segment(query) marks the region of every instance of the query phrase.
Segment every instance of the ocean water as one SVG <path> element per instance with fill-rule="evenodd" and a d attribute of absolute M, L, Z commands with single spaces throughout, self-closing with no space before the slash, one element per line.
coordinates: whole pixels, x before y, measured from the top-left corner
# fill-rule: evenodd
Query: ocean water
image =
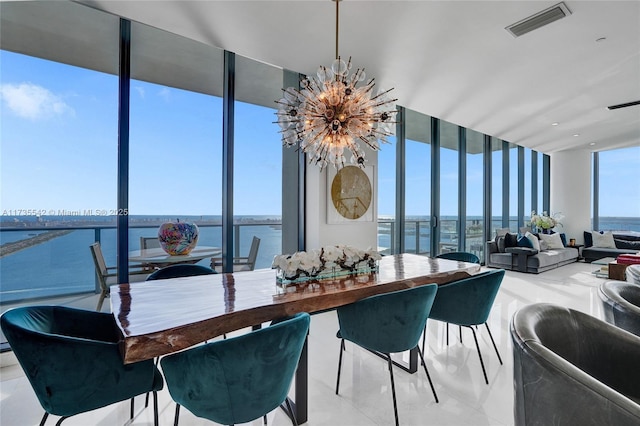
<path fill-rule="evenodd" d="M 95 240 L 95 229 L 78 229 L 70 233 L 16 252 L 0 258 L 0 304 L 21 300 L 58 295 L 93 291 L 96 287 L 95 270 L 89 247 Z M 281 253 L 282 230 L 278 223 L 264 224 L 254 224 L 250 222 L 239 225 L 240 256 L 247 256 L 253 235 L 262 239 L 255 268 L 269 268 L 274 256 Z M 411 218 L 412 222 L 407 224 L 405 239 L 407 252 L 429 253 L 430 233 L 429 221 L 425 218 Z M 600 230 L 623 230 L 640 232 L 640 218 L 601 218 Z M 100 239 L 107 265 L 116 265 L 116 230 L 112 228 L 100 230 Z M 0 231 L 0 244 L 23 240 L 46 231 L 25 229 L 8 230 L 6 221 Z M 217 225 L 200 225 L 199 245 L 221 246 L 221 227 Z M 157 227 L 151 226 L 144 228 L 130 228 L 129 250 L 139 249 L 139 236 L 156 236 Z M 391 246 L 390 225 L 381 219 L 378 229 L 378 248 L 383 252 Z M 456 220 L 442 219 L 441 243 L 455 242 Z M 502 228 L 501 221 L 495 219 L 492 223 L 493 228 Z M 206 259 L 199 263 L 208 266 L 210 261 Z M 470 218 L 468 226 L 479 219 Z M 514 217 L 512 228 L 516 228 L 516 222 Z"/>

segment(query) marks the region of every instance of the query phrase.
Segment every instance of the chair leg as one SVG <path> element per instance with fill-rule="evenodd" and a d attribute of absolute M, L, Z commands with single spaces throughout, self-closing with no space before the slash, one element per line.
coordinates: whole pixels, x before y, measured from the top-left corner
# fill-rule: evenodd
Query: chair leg
<path fill-rule="evenodd" d="M 65 420 L 71 416 L 64 416 L 60 418 L 56 424 L 56 426 L 60 426 L 64 420 Z"/>
<path fill-rule="evenodd" d="M 134 398 L 131 398 L 130 411 L 130 419 L 133 419 L 134 417 L 135 411 L 135 407 Z"/>
<path fill-rule="evenodd" d="M 421 361 L 428 379 L 434 398 L 436 403 L 440 402 L 439 401 L 433 384 L 425 362 L 423 353 L 418 347 L 418 353 L 421 359 Z"/>
<path fill-rule="evenodd" d="M 106 296 L 106 292 L 102 291 L 99 297 L 98 303 L 97 304 L 96 311 L 100 312 L 102 308 L 103 302 Z"/>
<path fill-rule="evenodd" d="M 427 331 L 426 322 L 425 325 L 423 332 L 422 341 L 422 350 L 423 352 L 425 351 L 426 335 Z"/>
<path fill-rule="evenodd" d="M 155 391 L 153 392 L 154 406 L 154 426 L 159 426 L 158 404 L 158 401 L 157 392 Z"/>
<path fill-rule="evenodd" d="M 266 413 L 263 417 L 263 424 L 266 425 L 267 425 L 267 417 Z"/>
<path fill-rule="evenodd" d="M 47 419 L 49 415 L 49 413 L 47 412 L 45 412 L 41 420 L 40 425 L 40 426 L 44 426 Z"/>
<path fill-rule="evenodd" d="M 494 348 L 499 360 L 500 364 L 503 365 L 500 354 L 499 353 L 497 347 L 493 338 L 490 330 L 487 323 L 485 321 L 485 324 L 484 324 L 487 330 Z"/>
<path fill-rule="evenodd" d="M 459 338 L 461 345 L 462 343 L 462 326 L 459 325 Z"/>
<path fill-rule="evenodd" d="M 174 418 L 174 426 L 178 426 L 179 417 L 180 405 L 181 404 L 176 403 L 176 406 Z"/>
<path fill-rule="evenodd" d="M 446 343 L 448 347 L 449 344 L 449 323 L 446 323 Z M 424 352 L 424 347 L 423 350 Z"/>
<path fill-rule="evenodd" d="M 297 420 L 295 415 L 295 411 L 294 411 L 290 401 L 289 398 L 285 398 L 285 403 L 290 414 L 292 422 L 294 426 L 298 426 Z M 266 421 L 266 417 L 265 415 L 265 419 Z"/>
<path fill-rule="evenodd" d="M 393 366 L 390 354 L 386 354 L 388 362 L 388 367 L 390 375 L 391 384 L 393 401 L 394 409 L 395 422 L 396 426 L 399 426 L 399 421 L 398 417 L 397 404 L 395 390 L 394 378 L 393 373 Z"/>
<path fill-rule="evenodd" d="M 339 358 L 338 370 L 337 375 L 336 388 L 335 392 L 338 396 L 340 379 L 341 369 L 342 359 L 344 348 L 344 339 L 341 339 L 340 351 Z"/>
<path fill-rule="evenodd" d="M 467 327 L 470 328 L 474 339 L 477 350 L 481 365 L 486 384 L 489 384 L 485 368 L 481 354 L 478 342 L 475 331 L 472 326 Z"/>

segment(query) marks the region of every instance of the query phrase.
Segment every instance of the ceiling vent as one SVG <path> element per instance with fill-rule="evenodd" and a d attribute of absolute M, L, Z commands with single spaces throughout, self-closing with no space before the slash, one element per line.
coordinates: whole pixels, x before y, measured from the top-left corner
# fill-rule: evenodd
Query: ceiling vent
<path fill-rule="evenodd" d="M 571 14 L 571 12 L 565 4 L 561 2 L 553 6 L 535 14 L 505 28 L 515 37 L 518 37 L 565 17 Z"/>
<path fill-rule="evenodd" d="M 613 110 L 628 107 L 638 105 L 640 105 L 640 100 L 636 101 L 621 104 L 609 106 L 607 107 L 609 110 Z"/>

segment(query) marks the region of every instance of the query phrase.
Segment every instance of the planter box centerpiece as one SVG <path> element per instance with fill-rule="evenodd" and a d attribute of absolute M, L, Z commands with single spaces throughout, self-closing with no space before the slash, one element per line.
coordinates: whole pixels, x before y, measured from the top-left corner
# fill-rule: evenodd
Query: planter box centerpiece
<path fill-rule="evenodd" d="M 353 275 L 374 272 L 378 270 L 378 262 L 382 257 L 377 251 L 370 249 L 364 250 L 345 245 L 328 246 L 308 251 L 302 251 L 291 254 L 276 255 L 271 268 L 276 269 L 277 282 L 281 284 L 287 284 L 347 275 Z"/>

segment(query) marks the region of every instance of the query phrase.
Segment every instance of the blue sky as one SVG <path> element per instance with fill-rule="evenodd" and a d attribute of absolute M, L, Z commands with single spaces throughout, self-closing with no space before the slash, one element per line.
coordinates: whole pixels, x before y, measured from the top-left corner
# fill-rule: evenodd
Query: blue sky
<path fill-rule="evenodd" d="M 74 67 L 0 50 L 1 138 L 1 210 L 29 209 L 49 211 L 70 210 L 113 210 L 116 205 L 117 132 L 117 80 L 115 76 Z M 130 167 L 130 214 L 187 215 L 218 215 L 221 210 L 222 103 L 219 98 L 133 80 L 131 88 Z M 239 215 L 279 215 L 281 211 L 281 143 L 273 109 L 237 103 L 235 129 L 235 212 Z M 640 147 L 601 153 L 601 216 L 640 216 L 640 195 L 635 184 L 635 202 L 629 199 L 630 188 L 617 182 L 637 182 L 637 167 L 640 162 Z M 429 167 L 429 145 L 409 141 L 407 149 L 407 215 L 429 215 Z M 379 188 L 378 211 L 380 215 L 394 215 L 395 179 L 395 147 L 394 143 L 382 146 L 378 166 Z M 441 154 L 441 216 L 457 215 L 457 151 L 443 150 Z M 468 215 L 482 215 L 482 163 L 479 155 L 468 158 Z"/>

